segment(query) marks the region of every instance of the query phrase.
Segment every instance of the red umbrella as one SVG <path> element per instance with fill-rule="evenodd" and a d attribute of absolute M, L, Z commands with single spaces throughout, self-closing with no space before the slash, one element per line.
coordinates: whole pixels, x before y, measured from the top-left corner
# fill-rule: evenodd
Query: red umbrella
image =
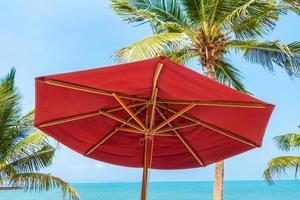
<path fill-rule="evenodd" d="M 146 60 L 114 66 L 76 72 L 47 76 L 36 78 L 36 105 L 35 126 L 70 148 L 82 154 L 91 158 L 113 164 L 131 167 L 143 167 L 143 182 L 141 199 L 146 199 L 148 169 L 181 169 L 202 167 L 261 146 L 266 126 L 274 106 L 232 89 L 217 82 L 209 79 L 187 68 L 164 57 L 160 57 Z"/>

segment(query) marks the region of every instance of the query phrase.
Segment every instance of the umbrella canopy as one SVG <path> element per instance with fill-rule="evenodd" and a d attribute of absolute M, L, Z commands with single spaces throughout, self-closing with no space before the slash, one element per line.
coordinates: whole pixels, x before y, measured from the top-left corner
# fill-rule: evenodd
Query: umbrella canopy
<path fill-rule="evenodd" d="M 181 169 L 202 167 L 210 164 L 261 146 L 266 127 L 274 106 L 223 85 L 164 57 L 159 57 L 146 60 L 114 66 L 76 72 L 40 77 L 36 78 L 36 103 L 35 126 L 70 148 L 82 154 L 91 158 L 113 164 L 131 167 L 144 167 L 143 182 L 146 182 L 148 175 L 148 168 L 159 169 Z"/>

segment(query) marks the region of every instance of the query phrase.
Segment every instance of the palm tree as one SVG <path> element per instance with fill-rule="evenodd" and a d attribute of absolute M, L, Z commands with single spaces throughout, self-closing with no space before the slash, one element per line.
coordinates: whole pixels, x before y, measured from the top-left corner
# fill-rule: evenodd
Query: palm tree
<path fill-rule="evenodd" d="M 286 5 L 288 9 L 293 11 L 298 14 L 300 14 L 300 1 L 298 0 L 284 0 L 283 2 L 285 3 L 285 7 Z"/>
<path fill-rule="evenodd" d="M 273 72 L 275 66 L 285 69 L 290 77 L 300 77 L 300 42 L 294 42 L 290 44 L 282 44 L 279 40 L 271 41 L 263 39 L 267 34 L 274 29 L 280 16 L 286 14 L 289 8 L 298 13 L 299 9 L 299 4 L 297 0 L 288 0 L 280 2 L 272 0 L 112 0 L 111 9 L 124 20 L 130 23 L 136 23 L 139 25 L 148 23 L 153 31 L 153 35 L 132 44 L 116 52 L 115 56 L 118 62 L 126 62 L 154 57 L 163 54 L 176 61 L 185 64 L 194 59 L 198 60 L 201 67 L 209 77 L 243 92 L 247 92 L 241 80 L 242 76 L 238 68 L 231 64 L 230 59 L 231 54 L 240 54 L 245 60 L 262 66 L 267 70 Z M 222 195 L 224 166 L 223 162 L 219 162 L 216 166 L 215 184 L 214 193 L 214 200 L 222 200 Z"/>
<path fill-rule="evenodd" d="M 38 173 L 38 171 L 51 165 L 55 154 L 55 149 L 49 142 L 44 134 L 38 131 L 34 131 L 33 126 L 33 112 L 30 112 L 22 116 L 20 106 L 20 95 L 14 84 L 15 73 L 15 69 L 12 69 L 8 75 L 0 80 L 0 160 L 0 186 L 8 185 L 12 188 L 18 188 L 26 190 L 33 190 L 37 191 L 48 190 L 55 187 L 60 187 L 64 196 L 68 196 L 74 200 L 78 200 L 79 197 L 76 191 L 67 183 L 58 177 L 48 174 Z"/>
<path fill-rule="evenodd" d="M 298 170 L 300 166 L 300 157 L 298 156 L 282 156 L 274 158 L 273 159 L 269 161 L 266 168 L 264 172 L 264 177 L 267 182 L 272 183 L 273 181 L 274 176 L 278 176 L 284 174 L 285 174 L 287 169 L 294 169 L 295 171 L 295 178 L 296 178 Z M 294 133 L 287 133 L 289 134 L 282 135 L 275 137 L 275 140 L 276 144 L 280 150 L 285 151 L 298 150 L 300 146 L 300 134 Z"/>

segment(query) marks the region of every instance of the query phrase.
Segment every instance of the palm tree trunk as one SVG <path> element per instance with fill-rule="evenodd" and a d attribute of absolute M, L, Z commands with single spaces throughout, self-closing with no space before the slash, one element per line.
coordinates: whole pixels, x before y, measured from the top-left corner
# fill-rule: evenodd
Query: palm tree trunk
<path fill-rule="evenodd" d="M 224 161 L 220 161 L 215 164 L 215 170 L 214 183 L 213 200 L 223 200 L 223 189 L 224 171 Z M 214 68 L 214 66 L 206 66 L 207 71 L 209 79 L 217 80 L 216 75 Z"/>
<path fill-rule="evenodd" d="M 223 198 L 223 188 L 224 170 L 224 161 L 220 161 L 215 164 L 215 170 L 214 185 L 213 200 L 222 200 Z"/>

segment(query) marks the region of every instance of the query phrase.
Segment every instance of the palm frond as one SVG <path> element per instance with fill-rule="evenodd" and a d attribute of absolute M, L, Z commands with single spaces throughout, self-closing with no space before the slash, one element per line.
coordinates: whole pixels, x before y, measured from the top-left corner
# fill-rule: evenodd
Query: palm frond
<path fill-rule="evenodd" d="M 16 73 L 16 69 L 14 68 L 12 68 L 8 74 L 3 78 L 1 78 L 0 83 L 2 85 L 8 85 L 12 87 L 14 86 L 14 81 Z"/>
<path fill-rule="evenodd" d="M 148 21 L 153 23 L 162 22 L 175 22 L 183 26 L 186 22 L 186 17 L 181 6 L 180 5 L 179 0 L 171 0 L 173 1 L 165 0 L 156 1 L 140 0 L 112 0 L 111 6 L 112 10 L 124 20 L 130 22 L 135 22 L 143 24 Z"/>
<path fill-rule="evenodd" d="M 208 0 L 207 7 L 209 8 L 206 12 L 208 13 L 209 17 L 209 24 L 211 27 L 217 24 L 220 25 L 221 25 L 225 18 L 228 18 L 229 15 L 234 15 L 235 11 L 249 2 L 249 0 L 238 0 L 240 1 L 232 0 L 228 0 L 224 1 L 220 0 Z"/>
<path fill-rule="evenodd" d="M 279 149 L 285 151 L 289 151 L 298 148 L 300 148 L 300 134 L 294 133 L 289 133 L 287 134 L 278 136 L 274 138 L 275 142 Z"/>
<path fill-rule="evenodd" d="M 206 22 L 207 24 L 209 17 L 208 13 L 210 13 L 209 9 L 211 8 L 209 5 L 209 1 L 203 0 L 183 0 L 181 1 L 180 1 L 187 16 L 191 24 L 201 26 L 202 22 Z"/>
<path fill-rule="evenodd" d="M 17 160 L 10 162 L 3 166 L 0 170 L 0 171 L 5 169 L 7 175 L 18 173 L 31 173 L 37 171 L 38 171 L 51 165 L 54 157 L 55 152 L 55 148 L 50 145 L 46 145 L 34 152 L 30 153 L 30 155 L 21 157 Z M 11 169 L 12 169 L 12 173 L 7 173 Z"/>
<path fill-rule="evenodd" d="M 5 153 L 6 149 L 10 148 L 9 147 L 12 143 L 15 138 L 17 133 L 14 132 L 12 127 L 17 120 L 20 116 L 21 111 L 20 106 L 20 102 L 19 102 L 21 97 L 18 91 L 14 85 L 15 70 L 16 69 L 12 68 L 6 77 L 2 78 L 0 81 L 0 142 L 1 140 L 0 147 L 0 155 Z"/>
<path fill-rule="evenodd" d="M 270 160 L 264 172 L 264 177 L 267 182 L 272 183 L 275 176 L 279 177 L 281 175 L 285 175 L 287 170 L 290 169 L 294 169 L 295 171 L 295 178 L 297 175 L 297 170 L 300 166 L 300 157 L 294 156 L 283 156 L 275 158 L 271 160 Z"/>
<path fill-rule="evenodd" d="M 145 23 L 150 21 L 157 22 L 157 20 L 155 14 L 149 11 L 141 9 L 139 9 L 133 5 L 128 2 L 130 1 L 126 0 L 112 0 L 111 8 L 116 14 L 120 16 L 122 20 L 127 21 L 130 23 L 134 23 L 133 22 L 141 24 Z"/>
<path fill-rule="evenodd" d="M 30 190 L 47 190 L 56 187 L 61 187 L 63 194 L 68 196 L 75 200 L 79 199 L 78 195 L 74 189 L 60 178 L 45 174 L 33 173 L 50 165 L 54 157 L 55 149 L 49 144 L 46 136 L 42 132 L 37 131 L 29 135 L 33 129 L 33 111 L 22 116 L 20 106 L 20 95 L 17 89 L 14 85 L 15 69 L 13 68 L 8 75 L 0 80 L 0 184 L 7 183 L 9 180 L 12 187 L 21 187 Z"/>
<path fill-rule="evenodd" d="M 10 185 L 14 187 L 20 187 L 27 191 L 29 190 L 38 191 L 47 191 L 51 189 L 58 188 L 60 188 L 64 197 L 69 197 L 69 199 L 75 200 L 79 200 L 79 195 L 73 187 L 58 177 L 50 175 L 51 174 L 33 173 L 24 173 L 22 174 L 17 174 L 13 176 L 9 177 L 5 177 L 10 181 Z"/>
<path fill-rule="evenodd" d="M 246 89 L 241 79 L 243 79 L 244 78 L 239 70 L 229 63 L 225 61 L 219 61 L 218 64 L 215 69 L 216 71 L 216 76 L 218 81 L 226 85 L 242 92 L 250 94 Z"/>
<path fill-rule="evenodd" d="M 37 151 L 49 143 L 48 142 L 46 135 L 39 131 L 37 131 L 27 136 L 14 145 L 11 149 L 7 150 L 9 151 L 1 157 L 1 160 L 6 160 L 10 163 L 18 160 L 24 157 L 28 157 L 29 156 L 33 153 Z"/>
<path fill-rule="evenodd" d="M 262 42 L 254 40 L 242 41 L 244 40 L 234 40 L 227 43 L 227 48 L 232 48 L 238 51 L 242 51 L 244 53 L 243 55 L 246 60 L 256 64 L 259 64 L 263 66 L 268 70 L 272 72 L 275 70 L 273 64 L 276 64 L 286 70 L 286 71 L 290 77 L 300 77 L 300 42 L 296 42 L 286 45 L 282 44 L 277 41 L 270 41 Z"/>
<path fill-rule="evenodd" d="M 300 1 L 298 0 L 282 0 L 282 3 L 290 10 L 294 12 L 299 15 L 300 15 Z"/>
<path fill-rule="evenodd" d="M 13 145 L 17 143 L 25 137 L 34 130 L 33 125 L 33 123 L 34 111 L 31 111 L 20 117 L 12 124 L 11 125 L 9 130 L 10 134 L 14 134 L 14 138 L 11 145 Z"/>
<path fill-rule="evenodd" d="M 128 62 L 133 61 L 140 60 L 153 57 L 160 55 L 163 50 L 168 48 L 168 45 L 176 46 L 178 49 L 183 46 L 184 46 L 185 42 L 183 41 L 188 37 L 184 34 L 180 33 L 163 33 L 161 34 L 157 34 L 141 40 L 135 43 L 116 52 L 115 55 L 117 61 L 122 62 Z"/>
<path fill-rule="evenodd" d="M 286 9 L 282 8 L 283 7 L 278 7 L 275 1 L 268 1 L 252 0 L 250 1 L 244 1 L 243 0 L 244 4 L 242 4 L 226 16 L 222 21 L 224 30 L 226 35 L 234 34 L 237 39 L 256 39 L 264 36 L 274 29 L 278 20 L 280 15 L 286 14 Z"/>
<path fill-rule="evenodd" d="M 180 63 L 184 65 L 188 65 L 189 62 L 193 59 L 199 56 L 199 54 L 198 52 L 194 50 L 189 48 L 189 46 L 187 46 L 180 49 L 172 48 L 172 47 L 165 50 L 161 52 L 161 54 L 166 56 L 170 59 L 176 62 Z"/>
<path fill-rule="evenodd" d="M 232 8 L 231 12 L 228 13 L 223 20 L 223 22 L 232 22 L 237 18 L 239 18 L 245 16 L 249 16 L 249 11 L 248 11 L 252 5 L 257 1 L 255 0 L 247 0 L 243 1 L 244 0 L 237 2 L 233 6 L 231 3 Z"/>
<path fill-rule="evenodd" d="M 7 181 L 5 177 L 7 177 L 9 174 L 10 176 L 13 175 L 17 174 L 17 173 L 13 167 L 13 166 L 7 164 L 6 161 L 2 161 L 1 163 L 0 161 L 0 185 L 5 185 L 3 184 L 7 182 L 5 181 Z"/>

